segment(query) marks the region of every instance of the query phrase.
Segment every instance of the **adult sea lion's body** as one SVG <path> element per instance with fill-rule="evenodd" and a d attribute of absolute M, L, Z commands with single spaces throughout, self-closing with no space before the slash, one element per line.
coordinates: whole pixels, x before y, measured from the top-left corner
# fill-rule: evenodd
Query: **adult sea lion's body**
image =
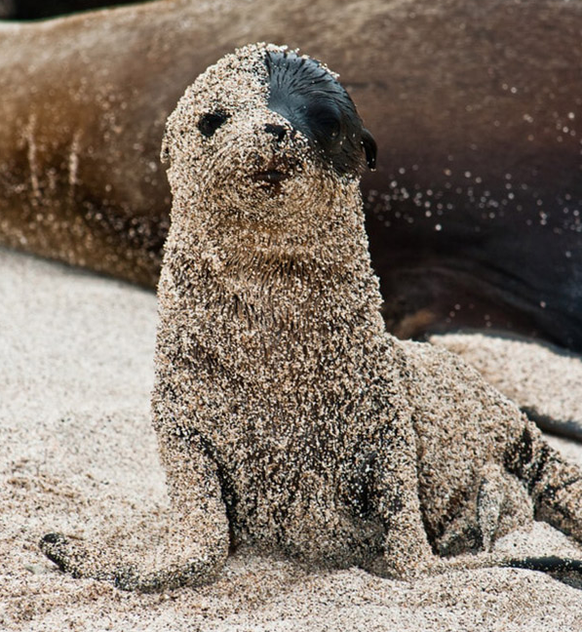
<path fill-rule="evenodd" d="M 581 145 L 582 83 L 581 5 L 573 2 L 501 2 L 469 3 L 459 0 L 388 3 L 378 1 L 338 3 L 323 1 L 221 3 L 208 12 L 206 4 L 170 0 L 97 13 L 32 25 L 3 26 L 0 32 L 0 90 L 0 240 L 4 243 L 150 285 L 157 281 L 169 210 L 169 191 L 156 157 L 165 118 L 190 80 L 224 52 L 251 39 L 281 40 L 304 47 L 336 67 L 379 143 L 378 170 L 363 183 L 373 263 L 380 277 L 388 326 L 400 336 L 467 326 L 508 330 L 544 338 L 574 350 L 582 350 Z"/>
<path fill-rule="evenodd" d="M 109 2 L 106 0 L 52 0 L 48 2 L 39 3 L 37 0 L 3 0 L 0 3 L 0 18 L 14 20 L 34 20 L 45 19 L 51 17 L 85 11 L 110 6 L 117 6 L 131 3 L 135 4 L 135 0 L 113 0 Z"/>
<path fill-rule="evenodd" d="M 369 257 L 359 185 L 360 170 L 375 163 L 375 146 L 347 93 L 324 66 L 281 48 L 263 44 L 244 48 L 225 57 L 195 80 L 168 121 L 163 156 L 170 161 L 169 177 L 173 195 L 172 218 L 159 288 L 159 312 L 153 418 L 175 515 L 161 550 L 122 558 L 117 551 L 85 546 L 56 533 L 45 536 L 40 546 L 64 571 L 116 582 L 121 587 L 151 591 L 213 580 L 232 546 L 245 542 L 261 550 L 277 551 L 317 566 L 338 567 L 358 566 L 384 576 L 403 578 L 440 570 L 503 564 L 556 569 L 558 560 L 513 560 L 489 554 L 494 539 L 538 517 L 582 541 L 582 473 L 544 442 L 538 430 L 514 406 L 453 355 L 425 343 L 402 342 L 387 333 L 380 311 L 381 297 Z M 483 555 L 450 560 L 438 556 L 478 551 Z M 568 562 L 565 567 L 582 569 L 580 562 Z"/>

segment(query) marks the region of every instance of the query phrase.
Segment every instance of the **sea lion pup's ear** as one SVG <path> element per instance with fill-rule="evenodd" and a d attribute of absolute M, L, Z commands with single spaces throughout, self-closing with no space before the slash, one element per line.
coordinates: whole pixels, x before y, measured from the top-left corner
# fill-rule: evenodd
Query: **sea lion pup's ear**
<path fill-rule="evenodd" d="M 180 109 L 180 101 L 175 109 L 168 117 L 165 124 L 165 127 L 160 150 L 160 157 L 161 163 L 166 164 L 173 162 L 176 146 L 176 138 L 180 136 L 180 131 L 183 130 L 183 125 L 179 123 L 179 114 L 177 114 Z"/>
<path fill-rule="evenodd" d="M 367 166 L 373 171 L 376 167 L 377 149 L 377 145 L 375 140 L 370 132 L 366 128 L 362 128 L 361 137 L 361 143 L 365 154 Z"/>
<path fill-rule="evenodd" d="M 170 155 L 169 140 L 170 142 L 168 131 L 166 130 L 163 137 L 161 148 L 160 159 L 162 163 L 170 163 Z"/>

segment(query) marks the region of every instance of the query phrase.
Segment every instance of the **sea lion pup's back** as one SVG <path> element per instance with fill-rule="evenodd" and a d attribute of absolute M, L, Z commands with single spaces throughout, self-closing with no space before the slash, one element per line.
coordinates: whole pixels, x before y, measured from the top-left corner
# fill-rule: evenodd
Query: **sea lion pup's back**
<path fill-rule="evenodd" d="M 114 555 L 107 562 L 78 549 L 60 535 L 46 537 L 42 549 L 63 568 L 78 574 L 115 580 L 121 587 L 148 590 L 210 581 L 225 560 L 229 547 L 245 542 L 319 565 L 341 567 L 356 565 L 390 577 L 410 577 L 425 571 L 493 564 L 491 555 L 441 562 L 432 550 L 447 554 L 487 549 L 496 537 L 532 519 L 528 490 L 541 516 L 580 538 L 582 489 L 575 468 L 570 468 L 533 433 L 528 454 L 520 447 L 530 426 L 516 408 L 448 354 L 400 343 L 384 331 L 378 282 L 370 265 L 359 186 L 360 169 L 374 164 L 375 146 L 344 89 L 323 65 L 280 47 L 259 44 L 241 49 L 208 69 L 185 94 L 169 121 L 162 155 L 170 160 L 169 178 L 173 193 L 172 218 L 159 290 L 160 309 L 152 415 L 176 515 L 161 565 L 121 564 Z"/>

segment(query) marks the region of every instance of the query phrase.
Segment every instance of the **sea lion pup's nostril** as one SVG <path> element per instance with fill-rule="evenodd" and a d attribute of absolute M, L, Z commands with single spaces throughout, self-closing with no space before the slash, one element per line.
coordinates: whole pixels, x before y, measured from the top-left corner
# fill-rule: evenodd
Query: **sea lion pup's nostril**
<path fill-rule="evenodd" d="M 287 131 L 285 127 L 281 125 L 271 124 L 266 124 L 264 129 L 268 133 L 274 135 L 278 142 L 281 142 L 285 136 Z"/>

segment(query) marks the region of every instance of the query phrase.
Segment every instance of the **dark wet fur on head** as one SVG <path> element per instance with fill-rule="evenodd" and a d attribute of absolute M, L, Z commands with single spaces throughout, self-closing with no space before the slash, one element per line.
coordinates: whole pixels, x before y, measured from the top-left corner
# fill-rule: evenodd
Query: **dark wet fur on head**
<path fill-rule="evenodd" d="M 291 51 L 279 52 L 269 50 L 266 54 L 266 63 L 269 73 L 270 81 L 269 108 L 286 118 L 291 124 L 319 148 L 325 160 L 331 163 L 336 172 L 342 175 L 359 173 L 362 169 L 364 155 L 368 167 L 374 169 L 376 162 L 376 144 L 370 132 L 364 128 L 355 106 L 349 95 L 337 80 L 317 61 L 301 57 Z"/>

